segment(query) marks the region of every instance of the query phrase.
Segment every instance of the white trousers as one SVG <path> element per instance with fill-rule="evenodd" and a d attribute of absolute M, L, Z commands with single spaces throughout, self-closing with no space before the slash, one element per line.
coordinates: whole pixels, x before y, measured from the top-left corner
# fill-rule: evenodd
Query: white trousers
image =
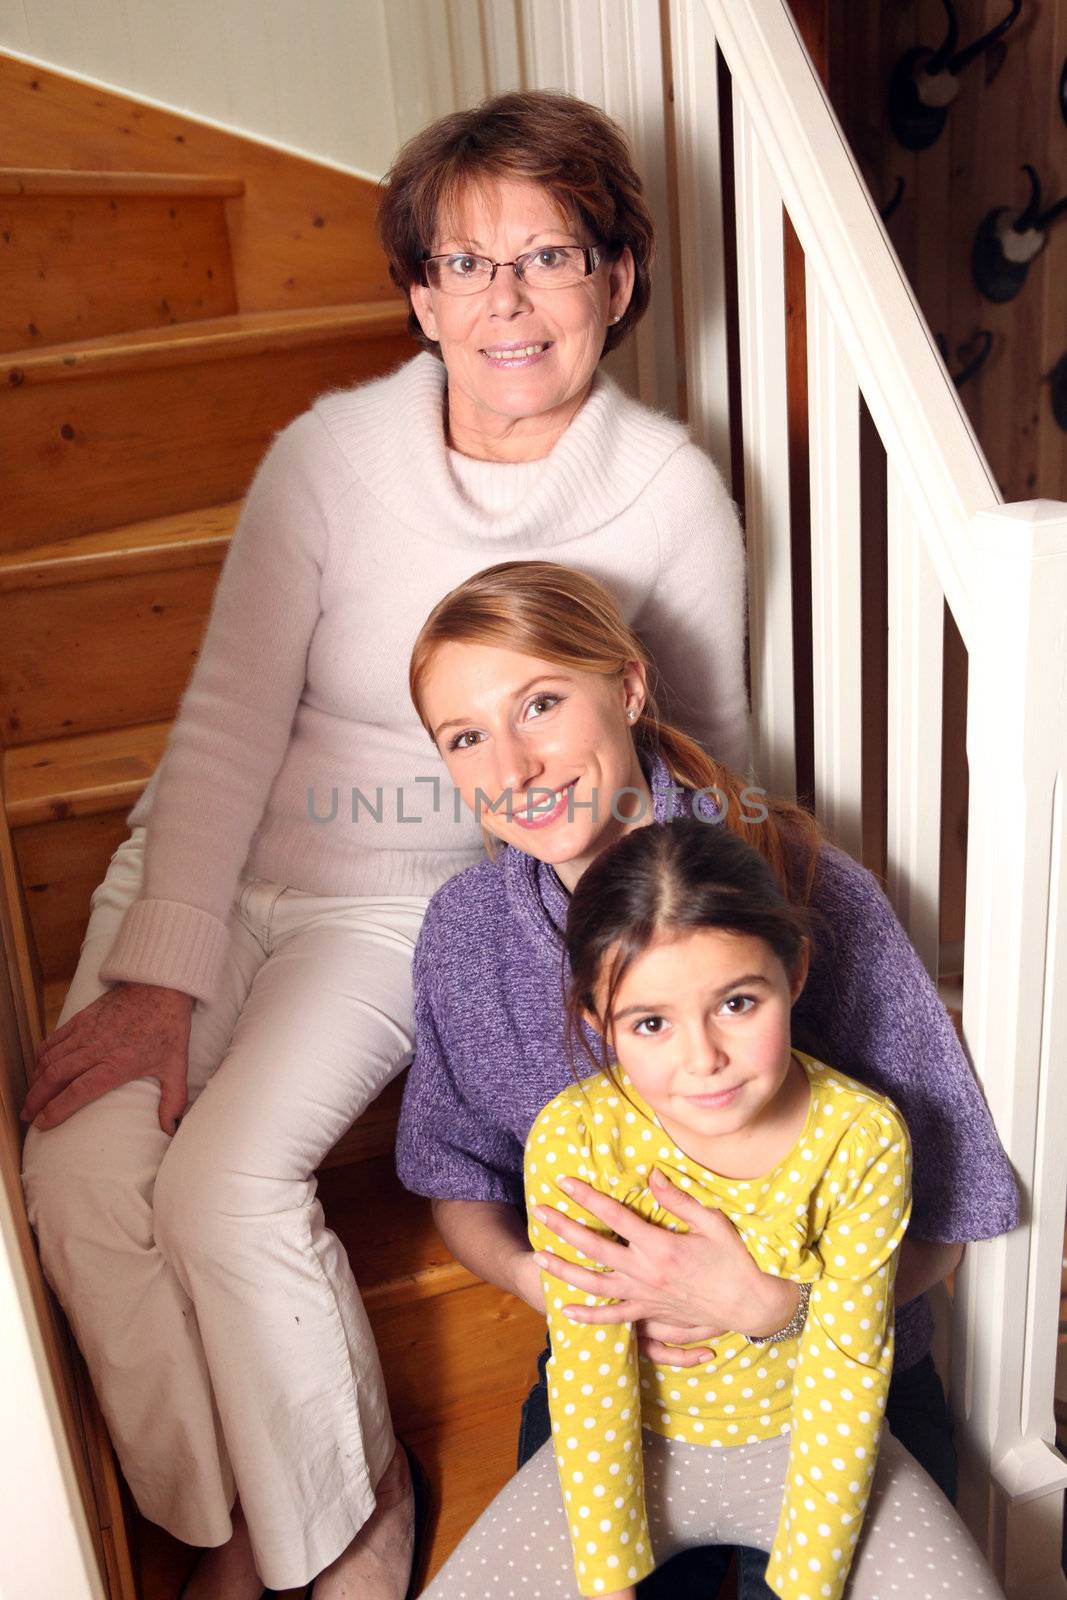
<path fill-rule="evenodd" d="M 141 1079 L 112 1091 L 48 1132 L 29 1131 L 24 1154 L 24 1188 L 43 1263 L 83 1351 L 127 1481 L 141 1512 L 185 1542 L 207 1548 L 230 1538 L 233 1496 L 239 1492 L 262 1581 L 276 1590 L 302 1585 L 338 1556 L 369 1516 L 395 1443 L 377 1350 L 346 1254 L 325 1223 L 313 1176 L 321 1159 L 413 1053 L 410 960 L 427 903 L 425 897 L 329 898 L 255 880 L 242 883 L 232 909 L 230 955 L 216 1000 L 195 1006 L 191 1030 L 188 1109 L 173 1140 L 159 1129 L 157 1080 Z M 93 900 L 91 919 L 61 1021 L 104 992 L 97 973 L 143 880 L 143 828 L 118 848 Z"/>

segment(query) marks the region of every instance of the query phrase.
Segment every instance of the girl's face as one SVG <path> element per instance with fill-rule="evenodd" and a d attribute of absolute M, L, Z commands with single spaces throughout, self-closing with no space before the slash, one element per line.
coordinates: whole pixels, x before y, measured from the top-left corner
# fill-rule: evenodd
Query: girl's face
<path fill-rule="evenodd" d="M 538 658 L 482 644 L 448 643 L 437 648 L 423 682 L 423 710 L 454 784 L 483 827 L 506 843 L 553 865 L 569 890 L 600 851 L 651 816 L 651 797 L 636 754 L 627 711 L 640 712 L 646 697 L 644 668 L 634 661 L 618 677 L 572 671 Z"/>
<path fill-rule="evenodd" d="M 531 288 L 508 266 L 499 268 L 492 283 L 474 295 L 455 295 L 415 284 L 411 291 L 412 304 L 424 332 L 438 343 L 448 376 L 449 427 L 453 444 L 469 453 L 502 454 L 505 459 L 534 459 L 547 453 L 584 401 L 601 355 L 609 323 L 628 305 L 635 275 L 629 250 L 616 263 L 602 262 L 591 274 L 564 288 Z M 595 245 L 599 241 L 576 234 L 547 190 L 531 180 L 508 180 L 470 188 L 434 242 L 433 253 L 469 252 L 507 263 L 526 252 L 554 245 Z"/>
<path fill-rule="evenodd" d="M 733 1160 L 749 1146 L 755 1151 L 796 1107 L 796 1089 L 805 1082 L 797 1067 L 791 1073 L 790 1012 L 806 977 L 806 950 L 796 974 L 788 974 L 773 949 L 761 939 L 718 929 L 705 929 L 660 937 L 631 965 L 616 993 L 608 1034 L 620 1066 L 678 1146 L 712 1170 L 725 1149 Z"/>

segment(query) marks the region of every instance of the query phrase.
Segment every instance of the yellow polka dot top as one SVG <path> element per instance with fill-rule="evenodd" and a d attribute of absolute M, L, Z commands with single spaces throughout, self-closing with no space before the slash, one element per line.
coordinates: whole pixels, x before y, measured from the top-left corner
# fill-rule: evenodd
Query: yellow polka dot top
<path fill-rule="evenodd" d="M 687 1156 L 673 1142 L 623 1073 L 615 1084 L 599 1073 L 567 1089 L 541 1112 L 526 1141 L 526 1203 L 554 1206 L 604 1235 L 610 1230 L 558 1188 L 559 1177 L 584 1177 L 648 1220 L 682 1232 L 686 1227 L 659 1207 L 646 1184 L 653 1165 L 706 1206 L 719 1208 L 737 1228 L 762 1271 L 813 1284 L 807 1318 L 800 1337 L 760 1348 L 734 1333 L 715 1339 L 715 1358 L 694 1369 L 665 1368 L 638 1356 L 632 1323 L 599 1328 L 570 1321 L 562 1311 L 567 1303 L 607 1304 L 611 1297 L 584 1296 L 543 1274 L 552 1347 L 548 1373 L 553 1440 L 572 1540 L 578 1589 L 583 1596 L 605 1594 L 637 1582 L 655 1568 L 645 1511 L 641 1425 L 676 1440 L 718 1448 L 756 1442 L 780 1433 L 791 1434 L 785 1495 L 766 1577 L 782 1600 L 836 1600 L 843 1590 L 867 1503 L 892 1365 L 894 1257 L 910 1215 L 910 1145 L 904 1121 L 890 1101 L 810 1057 L 796 1053 L 810 1080 L 811 1100 L 804 1128 L 792 1149 L 772 1171 L 749 1180 L 723 1179 Z M 588 1258 L 547 1231 L 530 1215 L 531 1244 L 589 1266 Z"/>

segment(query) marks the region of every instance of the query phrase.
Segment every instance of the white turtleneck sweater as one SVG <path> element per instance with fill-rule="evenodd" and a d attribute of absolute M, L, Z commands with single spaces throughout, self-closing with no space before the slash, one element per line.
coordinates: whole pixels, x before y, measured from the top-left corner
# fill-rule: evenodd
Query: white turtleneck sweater
<path fill-rule="evenodd" d="M 408 661 L 417 633 L 435 602 L 473 573 L 504 559 L 552 559 L 587 571 L 609 587 L 659 665 L 662 709 L 728 764 L 743 771 L 747 763 L 747 710 L 743 676 L 744 560 L 737 517 L 717 471 L 676 423 L 639 405 L 599 372 L 584 406 L 546 459 L 524 465 L 473 461 L 447 449 L 444 428 L 445 370 L 436 358 L 422 353 L 389 376 L 324 397 L 278 436 L 255 476 L 219 582 L 206 635 L 159 771 L 129 821 L 148 825 L 144 895 L 129 908 L 101 978 L 158 983 L 210 999 L 226 956 L 229 909 L 241 874 L 331 896 L 426 895 L 480 856 L 480 829 L 457 805 L 443 765 L 415 715 L 407 691 Z"/>

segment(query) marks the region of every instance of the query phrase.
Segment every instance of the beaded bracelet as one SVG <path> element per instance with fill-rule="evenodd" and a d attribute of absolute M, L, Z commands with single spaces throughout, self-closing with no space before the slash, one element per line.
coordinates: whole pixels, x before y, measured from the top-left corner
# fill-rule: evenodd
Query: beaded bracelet
<path fill-rule="evenodd" d="M 779 1343 L 799 1335 L 805 1324 L 812 1284 L 806 1282 L 796 1283 L 798 1294 L 798 1304 L 793 1315 L 785 1326 L 769 1335 L 761 1336 L 745 1336 L 748 1342 L 752 1345 L 761 1347 Z"/>

